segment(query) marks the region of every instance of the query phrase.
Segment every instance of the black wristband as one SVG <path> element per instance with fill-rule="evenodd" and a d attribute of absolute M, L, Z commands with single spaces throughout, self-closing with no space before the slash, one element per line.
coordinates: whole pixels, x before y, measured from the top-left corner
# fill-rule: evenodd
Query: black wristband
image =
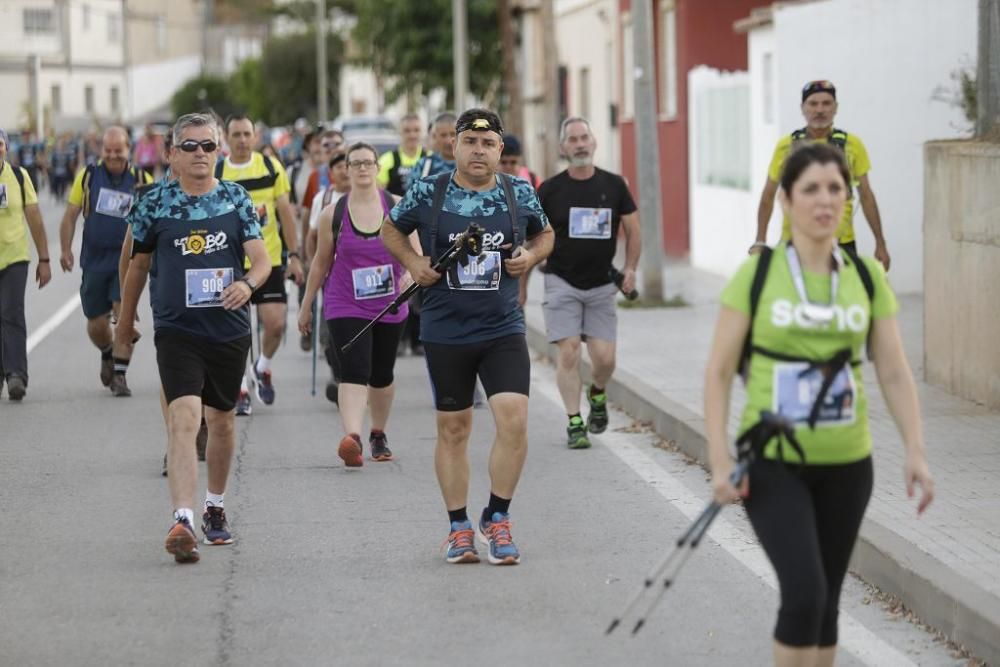
<path fill-rule="evenodd" d="M 291 251 L 287 253 L 287 257 L 290 258 L 297 258 L 301 259 L 299 253 L 296 251 Z"/>
<path fill-rule="evenodd" d="M 47 258 L 39 258 L 38 261 L 40 263 L 49 263 L 51 259 Z"/>

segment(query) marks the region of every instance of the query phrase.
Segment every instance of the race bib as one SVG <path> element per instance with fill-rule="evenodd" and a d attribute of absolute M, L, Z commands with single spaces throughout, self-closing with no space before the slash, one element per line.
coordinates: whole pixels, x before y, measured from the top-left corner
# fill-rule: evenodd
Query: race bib
<path fill-rule="evenodd" d="M 98 197 L 96 209 L 97 213 L 119 218 L 125 218 L 129 212 L 132 204 L 133 198 L 130 193 L 122 192 L 106 188 L 101 188 Z"/>
<path fill-rule="evenodd" d="M 217 307 L 222 305 L 222 291 L 233 282 L 233 268 L 203 269 L 187 269 L 185 273 L 186 283 L 187 307 L 192 308 Z"/>
<path fill-rule="evenodd" d="M 777 363 L 774 370 L 774 391 L 773 410 L 796 422 L 807 422 L 811 411 L 824 379 L 822 372 L 817 368 L 807 371 L 809 364 L 803 362 Z M 856 386 L 852 369 L 848 366 L 838 372 L 820 407 L 816 426 L 841 426 L 854 423 L 855 419 Z"/>
<path fill-rule="evenodd" d="M 451 289 L 468 290 L 493 291 L 498 290 L 501 272 L 501 255 L 499 251 L 485 251 L 477 256 L 469 256 L 467 265 L 456 264 L 448 271 L 448 284 Z"/>
<path fill-rule="evenodd" d="M 394 285 L 393 266 L 388 264 L 378 266 L 352 269 L 352 278 L 354 289 L 354 296 L 356 300 L 363 300 L 383 297 L 394 293 Z"/>
<path fill-rule="evenodd" d="M 569 219 L 569 238 L 590 239 L 611 239 L 612 215 L 611 210 L 607 208 L 593 208 L 571 207 Z"/>
<path fill-rule="evenodd" d="M 8 208 L 8 193 L 7 189 L 6 184 L 0 182 L 0 209 L 4 209 Z"/>

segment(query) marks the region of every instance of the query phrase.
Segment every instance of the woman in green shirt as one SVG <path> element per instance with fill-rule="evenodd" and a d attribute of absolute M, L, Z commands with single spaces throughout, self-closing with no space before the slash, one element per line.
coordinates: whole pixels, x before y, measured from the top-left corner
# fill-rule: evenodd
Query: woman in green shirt
<path fill-rule="evenodd" d="M 898 305 L 879 262 L 846 254 L 836 245 L 836 232 L 849 192 L 850 177 L 842 155 L 826 144 L 809 144 L 795 150 L 787 160 L 781 179 L 780 201 L 791 223 L 792 241 L 779 243 L 762 269 L 763 282 L 755 309 L 751 307 L 751 289 L 762 254 L 747 259 L 725 289 L 705 381 L 705 414 L 714 497 L 720 502 L 731 502 L 742 496 L 750 522 L 776 571 L 781 591 L 781 605 L 773 638 L 776 666 L 833 666 L 837 636 L 837 613 L 841 586 L 873 485 L 870 430 L 859 360 L 867 338 L 885 400 L 901 432 L 906 449 L 904 477 L 909 496 L 917 483 L 923 489 L 917 512 L 922 513 L 933 499 L 933 482 L 926 462 L 915 383 L 903 351 L 896 316 Z M 773 438 L 758 454 L 739 490 L 728 481 L 734 465 L 726 446 L 730 385 L 743 359 L 745 342 L 754 313 L 746 382 L 747 402 L 740 425 L 741 434 L 760 420 L 761 411 L 773 411 L 794 422 L 801 453 Z"/>

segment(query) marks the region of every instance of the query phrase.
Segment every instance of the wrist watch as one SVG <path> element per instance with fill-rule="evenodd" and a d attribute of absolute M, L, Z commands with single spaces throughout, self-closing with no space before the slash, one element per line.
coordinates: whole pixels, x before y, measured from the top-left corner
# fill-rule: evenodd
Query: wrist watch
<path fill-rule="evenodd" d="M 287 253 L 288 258 L 296 258 L 300 259 L 300 254 L 296 251 L 291 251 Z"/>
<path fill-rule="evenodd" d="M 247 275 L 238 280 L 245 283 L 250 287 L 252 293 L 256 291 L 258 287 L 256 283 L 252 278 Z"/>

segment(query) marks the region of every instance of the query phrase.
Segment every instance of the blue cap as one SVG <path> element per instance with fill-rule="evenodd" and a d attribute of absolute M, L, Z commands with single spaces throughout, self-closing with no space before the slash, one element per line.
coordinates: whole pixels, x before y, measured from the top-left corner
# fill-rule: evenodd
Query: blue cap
<path fill-rule="evenodd" d="M 510 134 L 505 134 L 503 138 L 504 147 L 503 145 L 502 155 L 507 155 L 518 156 L 522 155 L 522 151 L 519 139 L 516 135 Z"/>

